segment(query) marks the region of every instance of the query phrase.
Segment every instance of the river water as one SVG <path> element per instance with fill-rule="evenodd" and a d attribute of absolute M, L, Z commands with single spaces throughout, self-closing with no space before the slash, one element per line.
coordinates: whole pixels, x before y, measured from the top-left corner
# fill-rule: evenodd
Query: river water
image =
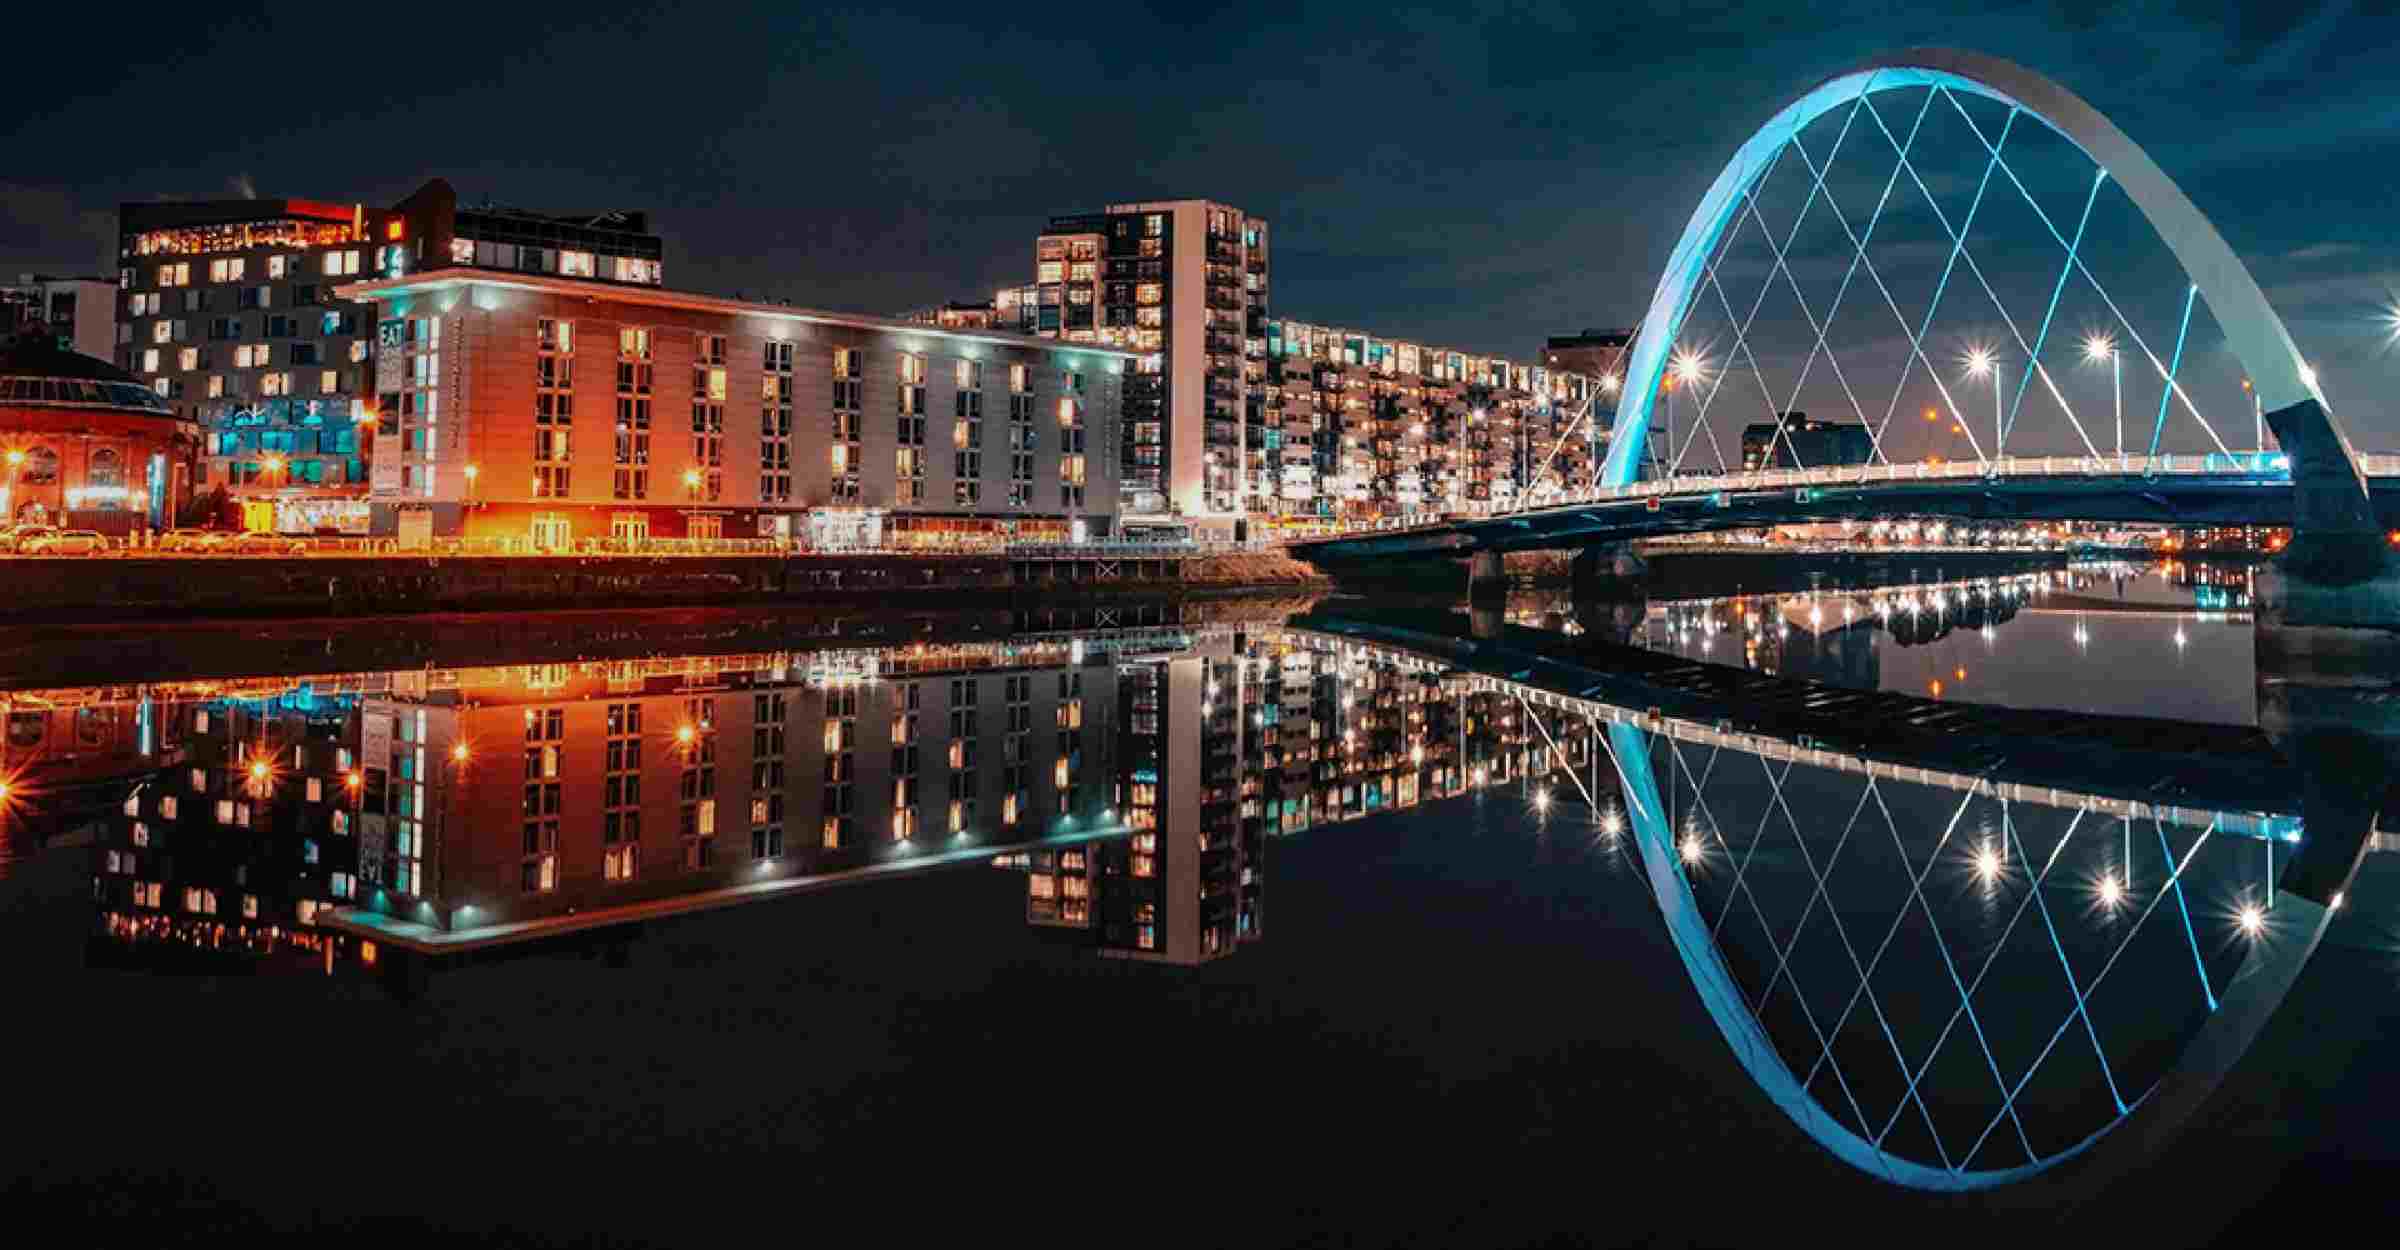
<path fill-rule="evenodd" d="M 2212 1097 L 2164 1127 L 2142 1117 L 2185 1085 L 2302 917 L 2286 874 L 2317 846 L 2301 810 L 2311 764 L 2264 732 L 2243 569 L 2098 565 L 1968 582 L 1594 605 L 1528 594 L 1500 613 L 1346 598 L 1007 622 L 718 614 L 289 628 L 45 638 L 8 682 L 0 910 L 20 1052 L 5 1189 L 17 1209 L 141 1233 L 457 1235 L 505 1243 L 711 1244 L 762 1216 L 905 1235 L 957 1213 L 1050 1239 L 1294 1243 L 1751 1242 L 1845 1210 L 1886 1229 L 1956 1240 L 2179 1192 L 2186 1240 L 2257 1236 L 2257 1206 L 2352 1191 L 2395 1154 L 2372 1116 L 2388 1066 L 2328 1038 L 2265 1033 Z M 2353 905 L 2279 1011 L 2336 1013 L 2370 1037 L 2392 1020 L 2389 924 Z"/>

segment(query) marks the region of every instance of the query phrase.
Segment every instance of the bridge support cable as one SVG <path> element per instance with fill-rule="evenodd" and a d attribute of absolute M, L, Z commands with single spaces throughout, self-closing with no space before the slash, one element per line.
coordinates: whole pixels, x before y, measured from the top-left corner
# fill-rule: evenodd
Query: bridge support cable
<path fill-rule="evenodd" d="M 2084 998 L 2097 990 L 2124 951 L 2129 948 L 2142 925 L 2172 889 L 2180 907 L 2183 903 L 2180 882 L 2182 874 L 2217 827 L 2213 821 L 2173 869 L 2169 887 L 2162 887 L 2088 986 L 2083 989 Z M 2047 1043 L 2009 1094 L 2005 1111 L 2013 1108 L 2014 1100 L 2075 1021 L 2077 1015 L 2072 1012 L 2060 1023 Z M 1999 1123 L 2000 1117 L 1995 1115 L 1968 1153 L 1969 1162 Z M 2213 991 L 2208 994 L 2208 1005 L 2212 1014 L 2219 1006 Z M 2206 988 L 2206 973 L 2202 966 L 2202 984 Z M 2186 916 L 2187 937 L 2189 937 L 2188 910 Z M 2165 843 L 2162 827 L 2160 832 L 2162 847 Z M 2197 961 L 2198 955 L 2195 939 L 2193 949 Z"/>
<path fill-rule="evenodd" d="M 1853 247 L 1851 257 L 1827 311 L 1822 325 L 1818 325 L 1803 299 L 1802 310 L 1810 319 L 1815 341 L 1800 370 L 1784 410 L 1794 409 L 1818 354 L 1825 355 L 1871 442 L 1871 457 L 1891 463 L 1881 444 L 1880 430 L 1867 416 L 1828 342 L 1830 331 L 1857 271 L 1866 258 L 1865 243 L 1873 237 L 1901 170 L 1896 163 L 1868 221 L 1864 237 L 1854 231 L 1824 181 L 1824 169 L 1831 168 L 1873 81 L 1872 76 L 1863 86 L 1822 168 L 1813 160 L 1795 133 L 1791 140 L 1818 191 L 1822 191 L 1832 214 Z M 1931 102 L 1930 93 L 1917 118 L 1919 126 Z M 1783 432 L 1780 418 L 1773 438 L 1779 440 Z M 1918 129 L 1912 126 L 1909 142 L 1912 146 Z M 1774 443 L 1771 439 L 1767 461 L 1771 463 Z M 1800 298 L 1800 291 L 1794 282 L 1794 297 Z M 1787 279 L 1791 276 L 1788 264 L 1784 267 Z"/>
<path fill-rule="evenodd" d="M 2178 864 L 2166 885 L 2173 893 L 2209 1009 L 2213 1012 L 2218 1008 L 2218 1001 L 2208 980 L 2205 962 L 2199 951 L 2188 902 L 2181 885 L 2182 868 L 2217 829 L 2217 824 L 2213 822 L 2187 853 L 2183 864 Z M 2163 826 L 2154 815 L 2152 822 L 2164 853 L 2172 860 L 2172 851 L 2164 833 Z"/>
<path fill-rule="evenodd" d="M 1531 475 L 1530 482 L 1539 482 L 1548 472 L 1558 453 L 1579 425 L 1584 426 L 1587 442 L 1592 444 L 1594 464 L 1598 463 L 1596 440 L 1590 439 L 1588 423 L 1598 398 L 1596 390 L 1588 395 L 1581 412 L 1570 418 L 1568 426 L 1560 431 L 1549 452 Z M 1531 507 L 1531 487 L 1529 482 L 1528 488 L 1519 492 L 1517 504 L 1502 514 L 1521 512 Z"/>
<path fill-rule="evenodd" d="M 1827 857 L 1827 869 L 1820 873 L 1803 837 L 1798 833 L 1799 822 L 1789 807 L 1781 780 L 1769 770 L 1772 806 L 1781 810 L 1788 825 L 1793 829 L 1795 840 L 1801 852 L 1803 863 L 1812 878 L 1814 889 L 1811 904 L 1819 897 L 1827 898 L 1827 917 L 1849 960 L 1862 988 L 1868 986 L 1870 973 L 1860 959 L 1837 909 L 1833 908 L 1827 889 L 1833 863 L 1847 843 L 1870 796 L 1880 805 L 1882 801 L 1879 789 L 1873 786 L 1871 776 L 1843 833 Z M 1900 1071 L 1907 1071 L 1908 1060 L 1878 998 L 1869 990 L 1864 996 L 1891 1050 L 1895 1065 Z M 1930 1135 L 1935 1139 L 1937 1150 L 1948 1163 L 1948 1147 L 1941 1141 L 1930 1110 L 1913 1088 L 1907 1098 L 1915 1100 Z M 1937 945 L 1941 945 L 1945 967 L 1949 968 L 1954 985 L 1958 988 L 1963 1002 L 1969 1001 L 1968 991 L 1959 983 L 1954 965 L 1936 926 L 1934 933 Z M 1812 1065 L 1812 1072 L 1817 1066 L 1832 1065 L 1838 1073 L 1840 1067 L 1831 1057 L 1831 1041 L 1826 1039 L 1817 1065 Z M 1996 1082 L 2001 1080 L 1996 1060 L 1988 1045 L 1983 1044 L 1984 1054 Z M 1971 1005 L 1967 1013 L 1974 1024 L 1979 1043 L 1985 1043 L 1979 1021 L 1974 1020 Z M 1802 921 L 1794 928 L 1794 946 L 1808 914 L 1804 908 Z M 1873 1131 L 1872 1127 L 1862 1120 L 1860 1127 L 1862 1135 Z M 2035 1156 L 2028 1138 L 2025 1142 L 2028 1158 Z M 1788 777 L 1790 769 L 1787 765 L 1784 776 Z M 1929 924 L 1932 917 L 1928 906 Z M 2024 1132 L 2020 1124 L 2020 1137 Z"/>
<path fill-rule="evenodd" d="M 2157 456 L 2173 391 L 2173 380 L 2180 368 L 2180 362 L 2187 339 L 2190 319 L 2198 294 L 2198 287 L 2194 283 L 2188 289 L 2171 361 L 2167 373 L 2169 385 L 2161 394 L 2159 409 L 2150 446 L 2150 456 Z"/>
<path fill-rule="evenodd" d="M 1714 288 L 1734 334 L 1736 344 L 1746 352 L 1749 330 L 1763 308 L 1768 291 L 1772 289 L 1772 275 L 1761 286 L 1747 316 L 1736 316 L 1733 304 L 1717 273 L 1719 264 L 1741 237 L 1745 215 L 1736 211 L 1731 220 L 1731 228 L 1715 248 L 1713 256 L 1703 260 L 1702 268 L 1705 284 Z M 1682 449 L 1674 448 L 1671 429 L 1667 472 L 1670 476 L 1680 472 L 1681 465 L 1702 430 L 1707 431 L 1721 471 L 1730 472 L 1721 447 L 1707 421 L 1707 415 L 1730 373 L 1730 369 L 1720 371 L 1701 401 L 1693 429 L 1685 436 Z M 1773 249 L 1772 232 L 1754 208 L 1758 185 L 1763 185 L 1781 163 L 1784 150 L 1780 148 L 1769 158 L 1756 183 L 1741 193 L 1741 199 L 1750 205 L 1749 217 L 1756 220 L 1762 238 Z M 1762 394 L 1773 403 L 1761 378 Z"/>
<path fill-rule="evenodd" d="M 2072 241 L 2068 246 L 2066 260 L 2061 269 L 2034 340 L 2033 358 L 2038 359 L 2054 320 L 2058 303 L 2074 273 L 2076 261 L 2100 190 L 2107 178 L 2106 169 L 2097 169 L 2095 174 Z M 2013 430 L 2018 420 L 2025 394 L 2030 386 L 2033 371 L 2027 368 L 2021 376 L 2019 388 L 2010 403 L 2007 422 L 2004 427 L 2002 445 L 2004 451 L 2006 431 Z M 2099 453 L 2070 408 L 2067 413 L 2095 455 Z"/>
<path fill-rule="evenodd" d="M 1958 969 L 1931 902 L 1923 893 L 1921 876 L 1912 884 L 1911 899 L 1922 912 L 1946 973 L 1960 999 L 1960 1010 L 1969 1024 L 1987 1068 L 2004 1099 L 2003 1115 L 2012 1121 L 2029 1159 L 2038 1157 L 2012 1105 L 2006 1101 L 2008 1086 L 1972 1002 L 1972 995 Z M 1878 790 L 1876 796 L 1904 863 L 1907 859 L 1907 848 Z M 1926 1064 L 1928 1068 L 1941 1051 L 1938 1043 L 1928 1052 Z M 1963 1167 L 1974 1155 L 1972 1148 L 1953 1170 Z M 1908 904 L 1904 902 L 1901 909 L 1904 916 Z M 1929 860 L 1928 872 L 1935 861 Z M 1968 799 L 1975 797 L 1971 790 Z"/>
<path fill-rule="evenodd" d="M 1877 430 L 1877 441 L 1893 419 L 1914 363 L 1923 362 L 1930 380 L 1981 463 L 1989 460 L 1947 385 L 1942 372 L 1925 353 L 1922 342 L 1939 309 L 1964 248 L 1964 232 L 1950 234 L 1952 244 L 1933 297 L 1918 325 L 1911 329 L 1906 316 L 1872 264 L 1865 265 L 1908 338 L 1912 353 L 1903 365 L 1882 425 Z M 1908 146 L 1902 146 L 1870 99 L 1865 106 L 1869 115 L 1900 157 L 1894 171 L 1906 170 L 1930 204 L 1932 197 L 1908 160 Z M 1963 229 L 1970 231 L 1991 183 L 1993 172 L 2002 165 L 1997 148 L 1991 150 L 1967 214 L 1962 220 Z M 2004 146 L 2020 110 L 2013 106 L 2002 128 L 2001 142 Z M 1918 132 L 1912 128 L 1909 144 L 1913 145 Z M 1929 91 L 1925 105 L 1930 106 L 1934 94 Z"/>
<path fill-rule="evenodd" d="M 1974 977 L 1966 986 L 1960 1004 L 1952 1010 L 1943 1027 L 1927 1050 L 1924 1063 L 1910 1070 L 1903 1064 L 1908 1090 L 1913 1096 L 1954 1031 L 1959 1020 L 1970 1016 L 1972 999 L 1995 966 L 2027 909 L 2039 895 L 2040 888 L 2079 824 L 2085 808 L 2078 810 L 2050 857 L 2036 875 L 2027 897 L 2020 900 L 1997 939 L 1993 941 Z M 1883 951 L 1898 933 L 1906 917 L 1905 906 L 1891 928 L 1869 969 L 1870 973 L 1879 965 Z M 1871 1140 L 1879 1147 L 1898 1123 L 1899 1107 Z M 1918 878 L 1919 885 L 1939 860 L 1939 846 L 1928 862 L 1926 872 Z M 1892 818 L 1878 791 L 1876 797 L 1888 821 Z M 1962 801 L 1960 813 L 1975 796 L 1971 791 Z M 1964 1159 L 1956 1167 L 1964 1167 Z"/>
<path fill-rule="evenodd" d="M 1903 157 L 1902 162 L 1932 208 L 1935 218 L 1945 232 L 1951 235 L 1957 250 L 1958 257 L 1964 260 L 1969 271 L 1992 304 L 2020 350 L 2027 354 L 2029 371 L 2039 373 L 2048 391 L 2074 424 L 2095 457 L 2099 454 L 2087 433 L 2083 433 L 2082 426 L 2040 359 L 2034 347 L 2028 341 L 1971 252 L 1964 245 L 1972 226 L 1971 219 L 1966 222 L 1964 228 L 1954 232 L 1939 204 L 1913 164 Z M 1992 161 L 2015 182 L 2015 176 L 1999 153 L 1998 148 L 1990 148 Z M 2013 106 L 2008 121 L 2012 123 L 2020 110 Z M 1953 97 L 1951 102 L 1964 114 L 1964 109 Z M 1962 418 L 1960 423 L 1962 430 L 1972 429 Z M 2001 453 L 1996 447 L 1993 454 L 1996 459 Z M 1936 91 L 1946 92 L 1947 88 L 1935 87 Z M 2067 246 L 2064 240 L 2060 239 L 2061 247 Z M 2054 227 L 2051 232 L 2058 237 Z"/>
<path fill-rule="evenodd" d="M 2113 1070 L 2089 1012 L 2086 993 L 2076 984 L 2073 967 L 2066 954 L 2055 921 L 2042 896 L 2042 885 L 2087 808 L 2078 811 L 2036 878 L 2028 894 L 2041 915 L 2048 938 L 2074 1001 L 2074 1007 L 2070 1019 L 2080 1018 L 2118 1114 L 2123 1116 L 2129 1108 L 2114 1077 Z M 2028 858 L 2016 833 L 2013 820 L 2003 808 L 2003 840 L 2016 845 L 2020 860 Z M 2004 934 L 2001 945 L 2007 942 Z"/>
<path fill-rule="evenodd" d="M 1830 1053 L 1832 1040 L 1817 1020 L 1795 975 L 1784 975 L 1788 970 L 1779 964 L 1778 980 L 1787 979 L 1792 983 L 1792 998 L 1809 1030 L 1824 1051 Z M 1728 894 L 1737 893 L 1748 900 L 1770 947 L 1780 946 L 1765 907 L 1745 879 L 1738 878 Z M 1867 1119 L 1864 1111 L 1837 1060 L 1830 1066 L 1862 1134 L 1866 1131 Z M 1724 837 L 1721 827 L 1695 784 L 1693 817 L 1705 820 L 1720 845 L 1730 853 L 1730 843 Z M 1671 760 L 1689 782 L 1694 777 L 1687 762 L 1683 760 L 1679 744 L 1669 737 L 1667 743 Z M 1763 1008 L 1776 983 L 1771 982 L 1756 1003 L 1747 1005 L 1754 1016 Z M 1779 779 L 1765 757 L 1758 757 L 1772 785 L 1779 785 Z M 1677 835 L 1669 826 L 1670 852 L 1676 852 Z M 1784 772 L 1788 774 L 1794 762 L 1786 760 Z M 1817 876 L 1812 863 L 1809 869 L 1812 879 Z M 1797 942 L 1798 933 L 1795 929 L 1793 943 Z M 1789 947 L 1784 952 L 1788 959 Z"/>
<path fill-rule="evenodd" d="M 2162 362 L 2090 269 L 2082 257 L 2070 248 L 2070 256 L 2076 271 L 2082 274 L 2109 309 L 2112 316 L 2159 375 L 2168 392 L 2181 400 L 2184 407 L 2225 455 L 2233 454 L 2213 426 L 2197 408 L 2175 378 L 2174 371 Z M 2046 211 L 2004 161 L 2001 168 L 2024 201 L 2060 246 L 2069 247 L 2068 242 Z M 1953 98 L 1952 103 L 1980 144 L 1997 157 L 1998 150 L 1967 111 Z M 2005 143 L 2005 129 L 2000 142 Z"/>

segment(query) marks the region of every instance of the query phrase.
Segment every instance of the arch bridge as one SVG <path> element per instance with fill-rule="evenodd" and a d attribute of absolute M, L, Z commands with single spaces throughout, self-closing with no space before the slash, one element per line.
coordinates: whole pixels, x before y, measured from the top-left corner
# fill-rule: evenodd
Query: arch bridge
<path fill-rule="evenodd" d="M 1652 535 L 1825 519 L 1910 516 L 2292 526 L 2291 565 L 2316 582 L 2394 581 L 2384 535 L 2400 523 L 2400 457 L 2360 456 L 2257 282 L 2206 217 L 2137 144 L 2067 88 L 2007 60 L 1951 49 L 1916 49 L 1878 56 L 1823 81 L 1770 117 L 1735 153 L 1693 211 L 1662 272 L 1628 360 L 1609 449 L 1586 482 L 1562 482 L 1537 469 L 1534 487 L 1487 511 L 1392 519 L 1367 530 L 1293 545 L 1296 553 L 1321 562 L 1590 546 Z M 2163 304 L 2112 293 L 2099 275 L 2093 213 L 2105 187 L 2119 191 L 2182 283 Z M 1803 464 L 1793 408 L 1803 394 L 1839 395 L 1867 439 L 1865 463 Z M 1707 411 L 1728 385 L 1755 394 L 1773 428 L 1752 472 L 1729 465 Z M 2211 422 L 2196 368 L 2195 313 L 2204 310 L 2223 335 L 2221 354 L 2241 369 L 2243 421 Z M 1911 242 L 1934 282 L 1923 308 L 1906 307 L 1882 271 L 1903 200 L 1916 205 L 1928 237 Z M 1928 397 L 1924 412 L 1966 443 L 1961 455 L 1904 462 L 1891 455 L 1903 395 Z M 1795 306 L 1794 376 L 1770 382 L 1756 346 L 1769 296 Z M 2116 392 L 2113 424 L 2077 408 L 2065 372 L 2069 356 L 2105 362 Z M 1829 301 L 1809 302 L 1795 245 L 1805 227 L 1828 233 L 1840 276 Z M 2064 198 L 2011 164 L 2029 146 L 2082 160 L 2089 181 Z M 1869 157 L 1890 163 L 1870 213 L 1832 190 L 1837 165 Z M 1971 201 L 1924 173 L 1939 134 L 1967 153 Z M 1956 307 L 1979 310 L 1961 377 L 1935 327 Z M 1757 298 L 1738 301 L 1727 292 L 1737 243 L 1765 249 Z M 1859 347 L 1898 369 L 1888 403 L 1841 350 Z M 1771 226 L 1759 202 L 1771 185 L 1806 190 L 1796 218 Z M 2341 604 L 2332 614 L 2400 623 L 2400 594 Z M 2000 268 L 2024 248 L 1990 241 L 2012 219 L 2048 258 Z M 2155 408 L 2125 414 L 2126 379 L 2156 391 Z M 2086 308 L 2100 325 L 2072 343 L 2067 305 Z M 1722 312 L 1722 338 L 1695 343 L 1694 317 Z M 2128 309 L 2178 308 L 2147 337 Z M 1720 471 L 1688 473 L 1705 435 Z M 2205 450 L 2162 454 L 2168 428 Z M 1677 428 L 1677 389 L 1700 409 Z M 2159 275 L 2141 270 L 2136 284 L 2156 296 Z M 1990 415 L 1971 399 L 1988 387 Z M 2013 310 L 2001 287 L 2025 296 Z"/>

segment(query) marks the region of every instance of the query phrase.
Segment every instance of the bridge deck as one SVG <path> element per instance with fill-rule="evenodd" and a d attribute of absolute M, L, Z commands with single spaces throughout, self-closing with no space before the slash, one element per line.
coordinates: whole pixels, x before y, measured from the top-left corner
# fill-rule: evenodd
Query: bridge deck
<path fill-rule="evenodd" d="M 1807 521 L 1920 515 L 1975 520 L 2084 520 L 2179 524 L 2289 524 L 2293 494 L 2288 462 L 2276 452 L 2233 456 L 2087 457 L 2010 458 L 1984 463 L 1852 466 L 1677 478 L 1544 496 L 1534 507 L 1481 513 L 1407 516 L 1347 533 L 1293 542 L 1293 552 L 1307 558 L 1356 559 L 1415 553 L 1556 548 L 1674 534 Z M 2379 514 L 2387 525 L 2400 521 L 2400 456 L 2364 456 Z"/>

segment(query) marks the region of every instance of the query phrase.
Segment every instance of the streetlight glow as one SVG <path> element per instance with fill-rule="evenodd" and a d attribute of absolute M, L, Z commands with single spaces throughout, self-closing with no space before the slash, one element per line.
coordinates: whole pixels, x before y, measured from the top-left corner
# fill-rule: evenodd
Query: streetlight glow
<path fill-rule="evenodd" d="M 1680 856 L 1686 865 L 1695 865 L 1699 863 L 1704 853 L 1705 847 L 1696 833 L 1686 833 L 1680 844 Z"/>
<path fill-rule="evenodd" d="M 2265 920 L 2264 912 L 2255 904 L 2246 904 L 2237 913 L 2237 922 L 2244 936 L 2253 939 L 2257 938 L 2263 931 Z"/>
<path fill-rule="evenodd" d="M 2085 340 L 2084 350 L 2087 361 L 2098 362 L 2106 360 L 2115 354 L 2116 348 L 2112 340 L 2104 335 L 2095 335 Z"/>
<path fill-rule="evenodd" d="M 1978 378 L 1988 375 L 1991 371 L 1995 362 L 1993 354 L 1987 349 L 1975 348 L 1970 351 L 1966 358 L 1966 368 L 1969 375 Z"/>
<path fill-rule="evenodd" d="M 1701 357 L 1688 350 L 1677 353 L 1672 366 L 1674 376 L 1677 381 L 1687 385 L 1705 378 L 1705 363 Z"/>

